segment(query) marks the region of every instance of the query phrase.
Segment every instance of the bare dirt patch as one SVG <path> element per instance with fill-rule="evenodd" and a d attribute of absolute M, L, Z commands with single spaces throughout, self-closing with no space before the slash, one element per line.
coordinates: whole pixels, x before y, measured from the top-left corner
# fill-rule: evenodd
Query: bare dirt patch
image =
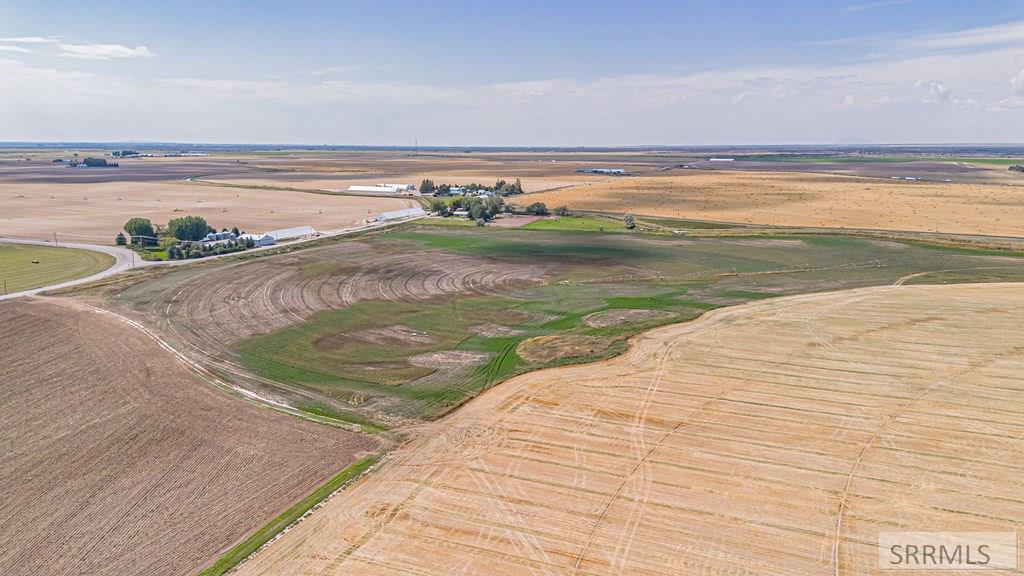
<path fill-rule="evenodd" d="M 193 573 L 251 531 L 261 526 L 361 455 L 382 448 L 379 439 L 292 418 L 228 395 L 199 379 L 152 340 L 114 318 L 46 301 L 23 300 L 0 303 L 0 422 L 4 422 L 0 460 L 0 573 L 7 575 L 157 575 Z"/>
<path fill-rule="evenodd" d="M 592 356 L 606 350 L 614 343 L 612 339 L 594 336 L 571 335 L 556 335 L 535 337 L 524 341 L 518 345 L 516 352 L 521 357 L 531 362 L 540 363 L 563 359 Z"/>
<path fill-rule="evenodd" d="M 409 362 L 415 366 L 431 368 L 448 369 L 462 368 L 462 367 L 481 362 L 488 358 L 487 354 L 478 352 L 460 351 L 439 351 L 425 353 L 410 357 Z"/>
<path fill-rule="evenodd" d="M 599 328 L 614 326 L 629 322 L 635 322 L 668 317 L 673 314 L 660 310 L 638 309 L 612 309 L 588 315 L 583 318 L 583 322 L 588 326 Z"/>
<path fill-rule="evenodd" d="M 1019 488 L 1024 446 L 1015 440 L 1024 430 L 1024 413 L 1008 408 L 1024 403 L 1024 331 L 1024 286 L 992 285 L 884 287 L 778 299 L 714 311 L 693 322 L 656 329 L 636 338 L 629 352 L 611 361 L 530 373 L 504 382 L 440 421 L 420 428 L 418 436 L 366 477 L 239 569 L 239 576 L 319 573 L 329 564 L 333 573 L 446 575 L 451 574 L 865 574 L 877 572 L 880 531 L 1020 531 L 1024 510 Z"/>
<path fill-rule="evenodd" d="M 494 324 L 485 324 L 471 327 L 470 330 L 479 335 L 487 337 L 504 337 L 515 336 L 523 334 L 523 331 L 505 326 Z"/>

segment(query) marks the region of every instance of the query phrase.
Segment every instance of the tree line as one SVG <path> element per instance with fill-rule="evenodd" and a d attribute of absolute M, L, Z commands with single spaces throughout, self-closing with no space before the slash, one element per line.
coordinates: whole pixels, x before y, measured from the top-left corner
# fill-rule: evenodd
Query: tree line
<path fill-rule="evenodd" d="M 132 245 L 142 248 L 157 246 L 166 252 L 169 259 L 201 258 L 206 256 L 237 252 L 254 247 L 255 243 L 250 239 L 239 239 L 245 232 L 234 227 L 229 231 L 236 237 L 208 247 L 203 241 L 208 234 L 217 232 L 203 217 L 190 215 L 172 219 L 165 226 L 155 225 L 148 219 L 139 217 L 132 218 L 125 223 L 124 230 L 130 236 Z M 120 231 L 115 238 L 115 244 L 123 246 L 130 242 Z M 221 232 L 229 233 L 225 227 Z"/>
<path fill-rule="evenodd" d="M 502 179 L 497 180 L 495 184 L 491 186 L 475 183 L 460 186 L 444 183 L 437 185 L 430 179 L 426 179 L 422 180 L 419 190 L 421 194 L 432 194 L 436 197 L 443 196 L 450 196 L 450 189 L 454 187 L 462 188 L 472 193 L 477 193 L 481 191 L 491 192 L 503 196 L 508 196 L 522 194 L 524 193 L 520 179 L 516 178 L 515 182 L 508 182 Z"/>

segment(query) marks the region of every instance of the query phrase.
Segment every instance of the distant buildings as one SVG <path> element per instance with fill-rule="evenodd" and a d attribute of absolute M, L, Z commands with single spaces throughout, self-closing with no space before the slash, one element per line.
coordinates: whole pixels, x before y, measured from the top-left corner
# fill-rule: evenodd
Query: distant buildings
<path fill-rule="evenodd" d="M 713 157 L 708 159 L 708 161 L 715 162 L 731 162 L 735 160 L 734 158 L 723 158 L 725 157 L 719 158 Z"/>
<path fill-rule="evenodd" d="M 610 175 L 625 175 L 626 173 L 625 169 L 607 168 L 581 168 L 576 170 L 577 173 L 588 173 Z"/>
<path fill-rule="evenodd" d="M 355 185 L 348 187 L 350 192 L 385 194 L 414 194 L 416 190 L 415 186 L 410 184 L 396 184 L 387 183 L 383 184 L 378 184 L 374 186 Z"/>

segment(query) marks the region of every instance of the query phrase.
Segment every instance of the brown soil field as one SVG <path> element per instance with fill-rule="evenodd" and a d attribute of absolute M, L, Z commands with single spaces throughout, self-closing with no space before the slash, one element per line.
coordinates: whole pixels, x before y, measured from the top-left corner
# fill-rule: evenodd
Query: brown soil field
<path fill-rule="evenodd" d="M 103 183 L 10 184 L 0 185 L 0 236 L 52 241 L 54 231 L 63 240 L 89 243 L 112 244 L 114 237 L 128 219 L 135 216 L 148 218 L 155 224 L 164 224 L 172 218 L 188 215 L 202 216 L 217 229 L 236 226 L 251 233 L 309 224 L 321 232 L 354 226 L 384 211 L 420 205 L 412 199 L 339 196 L 287 191 L 220 187 L 187 182 L 107 182 Z"/>
<path fill-rule="evenodd" d="M 0 573 L 7 575 L 169 575 L 194 573 L 253 530 L 260 527 L 362 455 L 382 449 L 379 439 L 289 417 L 231 396 L 206 383 L 144 334 L 114 318 L 61 299 L 0 302 L 0 421 L 4 430 L 0 450 Z"/>
<path fill-rule="evenodd" d="M 1024 186 L 914 182 L 790 172 L 695 171 L 679 175 L 626 178 L 529 195 L 521 199 L 521 203 L 539 201 L 551 206 L 567 205 L 571 209 L 618 213 L 631 212 L 639 215 L 771 225 L 878 229 L 1014 236 L 1024 235 Z"/>
<path fill-rule="evenodd" d="M 828 575 L 877 573 L 879 531 L 1003 531 L 1024 529 L 1024 498 L 1019 490 L 1024 458 L 1024 379 L 1024 284 L 892 286 L 774 299 L 714 311 L 695 321 L 656 329 L 634 339 L 627 354 L 598 364 L 560 368 L 517 376 L 418 432 L 416 438 L 240 568 L 238 575 L 435 574 L 757 574 Z"/>

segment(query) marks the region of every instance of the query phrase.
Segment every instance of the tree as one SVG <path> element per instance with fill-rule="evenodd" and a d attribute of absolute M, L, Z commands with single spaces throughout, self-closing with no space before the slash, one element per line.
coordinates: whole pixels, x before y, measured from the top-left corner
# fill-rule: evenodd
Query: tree
<path fill-rule="evenodd" d="M 429 179 L 423 179 L 420 186 L 419 191 L 422 194 L 431 194 L 435 192 L 437 188 L 433 181 Z"/>
<path fill-rule="evenodd" d="M 178 239 L 172 236 L 164 236 L 159 238 L 159 245 L 161 249 L 168 250 L 173 246 L 175 246 L 179 243 Z"/>
<path fill-rule="evenodd" d="M 237 226 L 236 226 L 232 228 L 231 231 L 236 237 L 240 236 L 240 232 Z"/>
<path fill-rule="evenodd" d="M 450 214 L 448 205 L 444 201 L 437 199 L 431 201 L 430 206 L 430 212 L 435 213 L 440 216 L 447 216 Z"/>
<path fill-rule="evenodd" d="M 544 203 L 538 202 L 534 202 L 526 207 L 525 211 L 527 214 L 540 215 L 545 215 L 549 214 L 548 209 Z"/>
<path fill-rule="evenodd" d="M 185 240 L 194 241 L 202 239 L 209 232 L 210 228 L 204 218 L 196 216 L 184 216 L 186 217 L 176 218 L 169 221 L 167 227 L 171 234 L 176 238 L 180 240 Z"/>
<path fill-rule="evenodd" d="M 127 221 L 123 228 L 132 238 L 132 243 L 147 244 L 151 244 L 155 243 L 155 238 L 156 234 L 150 219 L 135 217 Z"/>
<path fill-rule="evenodd" d="M 635 219 L 633 215 L 627 212 L 623 217 L 623 223 L 626 228 L 631 230 L 635 228 Z"/>
<path fill-rule="evenodd" d="M 446 196 L 450 195 L 450 190 L 451 186 L 448 184 L 442 184 L 438 186 L 434 193 L 435 196 Z"/>
<path fill-rule="evenodd" d="M 117 246 L 123 246 L 127 244 L 127 241 L 125 236 L 123 233 L 119 232 L 116 237 L 115 241 Z"/>
<path fill-rule="evenodd" d="M 553 212 L 556 216 L 571 216 L 572 212 L 564 205 L 555 208 Z"/>

